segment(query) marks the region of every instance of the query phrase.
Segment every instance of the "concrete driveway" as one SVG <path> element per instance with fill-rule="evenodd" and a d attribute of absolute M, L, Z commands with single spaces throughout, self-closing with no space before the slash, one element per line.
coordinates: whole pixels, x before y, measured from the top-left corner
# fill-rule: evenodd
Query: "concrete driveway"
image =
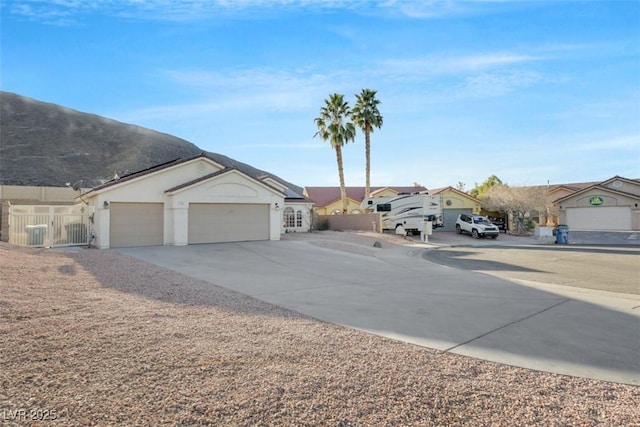
<path fill-rule="evenodd" d="M 440 350 L 531 369 L 631 384 L 640 384 L 640 296 L 531 282 L 515 281 L 431 262 L 423 258 L 426 246 L 417 245 L 377 249 L 367 247 L 373 256 L 333 249 L 321 244 L 322 237 L 297 240 L 233 243 L 168 247 L 125 248 L 118 251 L 147 261 L 321 320 Z"/>

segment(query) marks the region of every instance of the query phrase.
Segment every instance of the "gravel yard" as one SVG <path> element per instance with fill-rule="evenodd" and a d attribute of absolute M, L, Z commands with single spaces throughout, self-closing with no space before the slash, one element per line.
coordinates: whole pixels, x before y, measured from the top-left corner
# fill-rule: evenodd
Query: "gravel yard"
<path fill-rule="evenodd" d="M 637 387 L 532 371 L 426 349 L 318 321 L 114 252 L 97 250 L 57 251 L 19 248 L 0 243 L 0 419 L 6 425 L 43 425 L 42 418 L 55 418 L 54 425 L 164 425 L 295 426 L 576 425 L 638 426 L 640 391 Z M 339 233 L 326 233 L 331 248 L 369 254 L 376 236 L 351 234 L 346 242 Z M 405 244 L 398 236 L 384 236 L 383 245 Z"/>

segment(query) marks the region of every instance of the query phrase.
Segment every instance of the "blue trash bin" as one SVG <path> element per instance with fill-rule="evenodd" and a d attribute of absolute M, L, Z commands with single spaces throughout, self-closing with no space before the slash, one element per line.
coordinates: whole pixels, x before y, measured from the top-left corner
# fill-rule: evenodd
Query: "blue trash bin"
<path fill-rule="evenodd" d="M 562 224 L 555 227 L 554 232 L 556 239 L 555 243 L 558 244 L 568 244 L 569 242 L 569 227 L 566 225 Z"/>

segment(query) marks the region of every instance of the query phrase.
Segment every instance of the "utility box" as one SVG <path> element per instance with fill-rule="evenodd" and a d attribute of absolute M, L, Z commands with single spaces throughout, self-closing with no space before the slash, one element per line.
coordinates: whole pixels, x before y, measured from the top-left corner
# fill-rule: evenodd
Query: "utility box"
<path fill-rule="evenodd" d="M 27 241 L 27 245 L 36 247 L 40 246 L 44 246 L 44 243 L 47 232 L 47 224 L 42 224 L 38 225 L 26 225 Z"/>
<path fill-rule="evenodd" d="M 433 222 L 428 220 L 426 220 L 422 222 L 424 223 L 419 224 L 419 227 L 421 235 L 421 240 L 424 242 L 428 242 L 428 236 L 432 235 L 433 233 Z"/>

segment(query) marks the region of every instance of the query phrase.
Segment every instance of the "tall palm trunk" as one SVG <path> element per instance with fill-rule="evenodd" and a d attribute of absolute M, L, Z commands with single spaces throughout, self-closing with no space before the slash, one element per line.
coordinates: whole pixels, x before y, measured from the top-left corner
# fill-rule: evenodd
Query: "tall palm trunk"
<path fill-rule="evenodd" d="M 374 132 L 374 128 L 380 128 L 383 123 L 383 118 L 380 113 L 377 106 L 380 102 L 376 97 L 376 91 L 369 89 L 363 89 L 361 93 L 356 95 L 356 104 L 352 112 L 352 118 L 365 135 L 365 155 L 366 159 L 365 178 L 365 197 L 371 197 L 370 176 L 370 134 Z"/>
<path fill-rule="evenodd" d="M 342 146 L 336 145 L 335 148 L 338 168 L 341 198 L 342 206 L 342 213 L 347 215 L 347 199 L 345 182 L 344 178 L 343 163 L 341 147 Z"/>
<path fill-rule="evenodd" d="M 365 165 L 366 171 L 365 193 L 365 197 L 370 197 L 370 133 L 368 129 L 364 131 L 365 135 L 365 145 L 366 167 Z"/>

